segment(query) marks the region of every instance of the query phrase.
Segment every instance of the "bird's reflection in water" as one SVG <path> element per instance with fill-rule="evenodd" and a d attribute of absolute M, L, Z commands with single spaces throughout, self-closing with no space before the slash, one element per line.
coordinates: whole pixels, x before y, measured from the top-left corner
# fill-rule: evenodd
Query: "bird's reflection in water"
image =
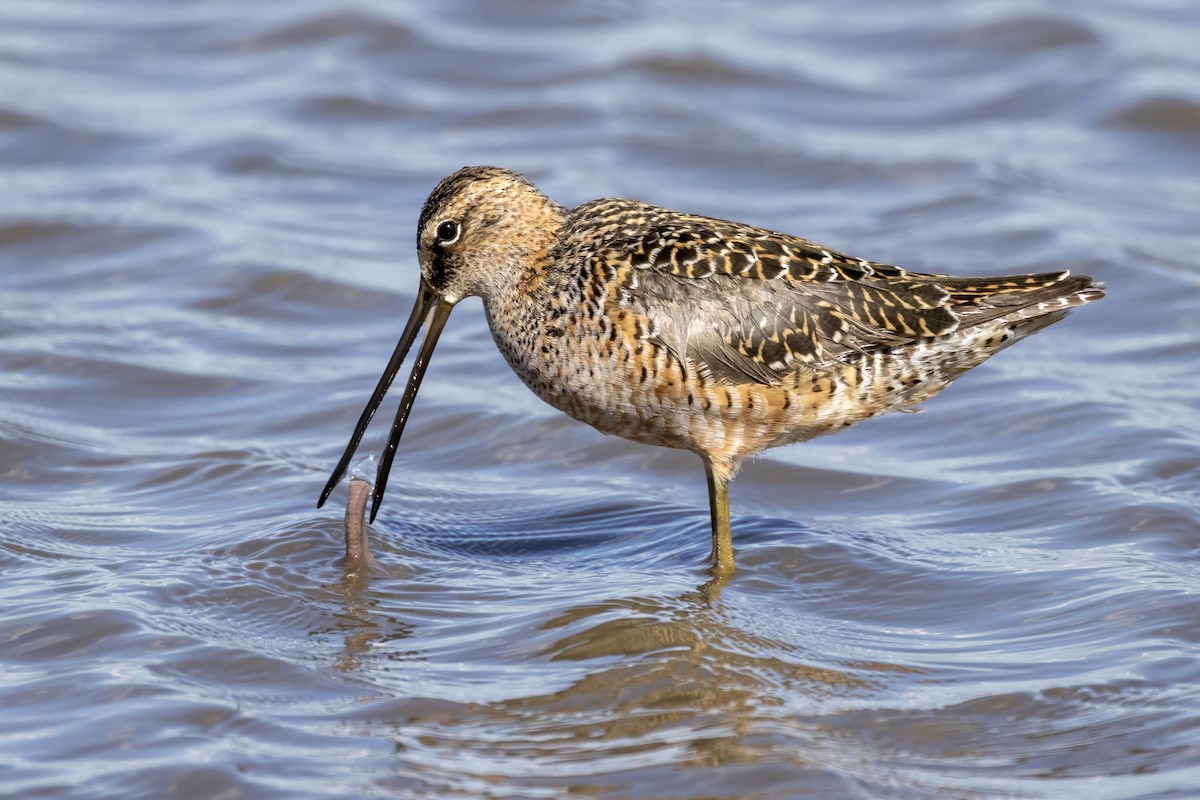
<path fill-rule="evenodd" d="M 704 766 L 761 763 L 774 749 L 762 745 L 783 730 L 789 731 L 781 740 L 796 738 L 795 698 L 810 697 L 815 706 L 825 699 L 837 705 L 845 697 L 874 693 L 901 669 L 881 664 L 816 665 L 798 645 L 749 632 L 727 613 L 719 597 L 726 583 L 712 579 L 675 598 L 639 597 L 617 599 L 570 608 L 546 625 L 565 631 L 544 653 L 552 661 L 594 662 L 597 667 L 568 687 L 549 694 L 517 698 L 496 705 L 491 711 L 502 717 L 536 717 L 545 740 L 528 742 L 547 758 L 586 757 L 586 742 L 604 757 L 627 764 L 630 757 L 658 760 L 673 748 L 672 762 Z M 803 752 L 795 751 L 786 758 L 804 760 Z M 801 735 L 825 736 L 814 729 Z"/>

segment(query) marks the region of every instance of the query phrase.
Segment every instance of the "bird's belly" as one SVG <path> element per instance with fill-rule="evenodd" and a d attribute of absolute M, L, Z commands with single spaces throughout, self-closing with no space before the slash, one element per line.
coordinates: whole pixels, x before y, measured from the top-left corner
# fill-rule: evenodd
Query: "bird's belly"
<path fill-rule="evenodd" d="M 734 385 L 699 378 L 700 370 L 690 361 L 683 364 L 661 355 L 654 361 L 610 355 L 581 349 L 562 359 L 509 358 L 509 364 L 535 394 L 550 405 L 604 433 L 643 443 L 684 449 L 735 462 L 753 452 L 831 432 L 836 426 L 819 397 L 806 407 L 799 399 L 804 396 L 782 386 Z"/>
<path fill-rule="evenodd" d="M 564 364 L 558 369 L 539 376 L 518 372 L 532 391 L 547 403 L 577 420 L 586 423 L 601 432 L 648 444 L 689 449 L 694 449 L 697 410 L 681 406 L 670 387 L 653 385 L 639 381 L 639 373 L 616 369 L 601 359 L 589 360 L 576 364 Z"/>

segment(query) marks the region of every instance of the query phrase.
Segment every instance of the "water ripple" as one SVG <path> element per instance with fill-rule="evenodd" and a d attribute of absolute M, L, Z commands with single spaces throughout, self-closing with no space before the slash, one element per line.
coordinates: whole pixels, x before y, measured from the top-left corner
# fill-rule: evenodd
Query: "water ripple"
<path fill-rule="evenodd" d="M 0 7 L 0 414 L 0 608 L 0 771 L 12 796 L 799 797 L 1184 797 L 1200 782 L 1198 641 L 1200 516 L 1195 360 L 1200 259 L 1195 258 L 1197 104 L 1196 11 L 1182 4 L 1105 2 L 1082 8 L 763 4 L 753 14 L 712 2 L 679 9 L 624 2 L 495 4 L 456 0 L 439 8 L 316 0 L 280 5 L 49 1 Z M 750 462 L 732 488 L 739 572 L 725 585 L 705 575 L 710 523 L 697 458 L 604 437 L 555 413 L 527 392 L 497 356 L 476 301 L 450 321 L 400 449 L 387 502 L 369 535 L 379 564 L 360 570 L 342 561 L 341 491 L 319 512 L 314 499 L 398 337 L 416 288 L 414 217 L 433 182 L 465 162 L 518 167 L 564 204 L 616 194 L 759 224 L 916 269 L 984 274 L 1069 268 L 1109 282 L 1110 297 L 963 378 L 919 415 L 897 415 Z M 361 454 L 381 449 L 379 424 Z"/>

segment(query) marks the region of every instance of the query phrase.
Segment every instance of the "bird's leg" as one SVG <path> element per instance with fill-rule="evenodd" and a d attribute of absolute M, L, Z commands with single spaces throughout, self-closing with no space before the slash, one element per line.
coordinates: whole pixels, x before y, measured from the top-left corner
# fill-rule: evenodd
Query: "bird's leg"
<path fill-rule="evenodd" d="M 707 482 L 712 529 L 711 573 L 715 576 L 726 576 L 732 573 L 735 567 L 731 533 L 728 494 L 729 470 L 720 465 L 715 468 L 710 458 L 704 459 Z"/>

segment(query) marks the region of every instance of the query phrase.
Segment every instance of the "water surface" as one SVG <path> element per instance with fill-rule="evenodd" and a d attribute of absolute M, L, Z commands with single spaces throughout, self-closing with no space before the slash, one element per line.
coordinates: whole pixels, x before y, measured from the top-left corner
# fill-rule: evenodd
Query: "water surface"
<path fill-rule="evenodd" d="M 1199 371 L 1200 57 L 1193 45 L 1200 12 L 1185 2 L 843 4 L 838 6 L 601 3 L 177 3 L 47 0 L 0 7 L 0 585 L 0 794 L 14 797 L 963 798 L 1166 798 L 1200 796 L 1200 375 Z M 313 504 L 400 332 L 417 284 L 414 230 L 422 199 L 442 175 L 474 162 L 518 168 L 563 204 L 614 194 L 798 233 L 865 257 L 918 269 L 982 275 L 1067 268 L 1108 282 L 1109 297 L 990 361 L 913 415 L 894 415 L 750 462 L 731 491 L 739 572 L 720 592 L 707 583 L 708 522 L 703 474 L 694 456 L 605 438 L 542 405 L 511 374 L 493 347 L 477 300 L 450 320 L 399 453 L 387 502 L 372 532 L 377 570 L 344 570 L 340 490 L 321 512 Z M 384 431 L 372 429 L 361 454 L 379 450 Z"/>

